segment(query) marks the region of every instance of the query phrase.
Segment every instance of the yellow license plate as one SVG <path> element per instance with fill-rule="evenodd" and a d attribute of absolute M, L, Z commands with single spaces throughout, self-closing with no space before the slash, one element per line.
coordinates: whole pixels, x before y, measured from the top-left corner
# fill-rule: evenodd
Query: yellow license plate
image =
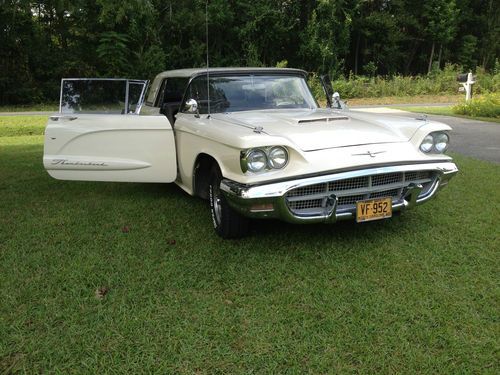
<path fill-rule="evenodd" d="M 392 200 L 389 196 L 388 198 L 381 198 L 359 201 L 356 203 L 357 207 L 357 222 L 362 222 L 382 219 L 392 217 Z"/>

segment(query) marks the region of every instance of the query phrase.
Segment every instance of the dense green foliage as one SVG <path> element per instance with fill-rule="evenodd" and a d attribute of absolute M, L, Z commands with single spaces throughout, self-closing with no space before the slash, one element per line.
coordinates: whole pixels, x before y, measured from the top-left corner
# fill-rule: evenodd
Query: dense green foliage
<path fill-rule="evenodd" d="M 448 94 L 458 94 L 459 85 L 456 80 L 457 75 L 461 71 L 459 66 L 448 64 L 441 70 L 434 69 L 429 74 L 425 75 L 412 76 L 394 75 L 390 77 L 378 76 L 370 77 L 351 74 L 347 77 L 341 76 L 332 82 L 334 89 L 340 93 L 343 98 L 364 98 L 398 96 L 435 95 Z M 476 83 L 473 87 L 474 94 L 479 94 L 500 91 L 500 73 L 495 70 L 490 73 L 478 68 L 476 75 L 477 79 Z M 312 75 L 309 81 L 311 87 L 316 97 L 319 98 L 324 98 L 323 90 L 317 75 Z"/>
<path fill-rule="evenodd" d="M 208 7 L 210 35 L 209 48 L 212 66 L 275 66 L 286 61 L 289 65 L 320 74 L 328 73 L 336 77 L 353 75 L 382 76 L 426 74 L 444 67 L 446 63 L 460 64 L 464 69 L 474 69 L 478 66 L 491 71 L 500 52 L 500 8 L 495 0 L 429 0 L 421 2 L 410 0 L 242 0 L 236 1 L 210 0 Z M 137 78 L 151 78 L 161 70 L 205 65 L 205 0 L 165 0 L 48 0 L 44 1 L 0 0 L 0 104 L 17 104 L 56 100 L 60 77 L 89 76 L 123 76 Z"/>
<path fill-rule="evenodd" d="M 474 98 L 470 101 L 461 103 L 453 107 L 453 112 L 457 114 L 470 116 L 477 117 L 485 117 L 500 118 L 500 94 L 498 93 L 484 95 L 478 98 Z"/>

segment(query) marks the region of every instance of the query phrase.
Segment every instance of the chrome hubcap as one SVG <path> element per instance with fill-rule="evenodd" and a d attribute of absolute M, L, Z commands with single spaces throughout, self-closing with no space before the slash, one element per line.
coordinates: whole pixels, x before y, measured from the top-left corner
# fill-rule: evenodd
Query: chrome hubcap
<path fill-rule="evenodd" d="M 213 207 L 215 219 L 218 225 L 219 224 L 221 223 L 221 209 L 222 211 L 221 204 L 221 200 L 220 193 L 219 189 L 215 188 L 213 188 L 213 195 L 214 193 L 213 200 Z"/>

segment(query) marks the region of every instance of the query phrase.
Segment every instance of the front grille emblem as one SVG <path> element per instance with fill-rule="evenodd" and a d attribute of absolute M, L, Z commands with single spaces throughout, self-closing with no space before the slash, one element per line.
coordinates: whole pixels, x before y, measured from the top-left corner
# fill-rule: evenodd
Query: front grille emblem
<path fill-rule="evenodd" d="M 368 151 L 364 153 L 355 154 L 351 154 L 354 156 L 369 156 L 373 158 L 378 154 L 384 153 L 387 151 L 383 151 L 373 152 Z"/>

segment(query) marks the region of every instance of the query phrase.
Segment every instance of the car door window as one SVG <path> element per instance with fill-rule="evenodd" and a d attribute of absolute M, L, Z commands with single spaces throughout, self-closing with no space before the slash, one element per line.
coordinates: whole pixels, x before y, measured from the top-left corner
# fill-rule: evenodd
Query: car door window
<path fill-rule="evenodd" d="M 119 114 L 125 114 L 138 113 L 142 104 L 147 81 L 119 79 L 63 79 L 61 86 L 60 112 L 73 114 L 80 113 Z"/>

